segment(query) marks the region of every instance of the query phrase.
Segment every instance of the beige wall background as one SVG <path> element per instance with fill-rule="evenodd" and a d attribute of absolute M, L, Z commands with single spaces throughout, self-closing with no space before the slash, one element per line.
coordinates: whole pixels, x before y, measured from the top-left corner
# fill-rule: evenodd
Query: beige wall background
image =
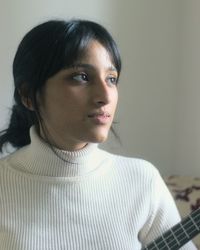
<path fill-rule="evenodd" d="M 0 129 L 5 128 L 9 115 L 9 110 L 12 105 L 13 82 L 12 77 L 12 61 L 17 47 L 23 35 L 36 24 L 51 18 L 70 18 L 74 17 L 87 18 L 99 22 L 108 28 L 113 35 L 120 48 L 123 62 L 123 69 L 119 89 L 120 96 L 116 119 L 118 123 L 115 127 L 122 141 L 122 146 L 111 135 L 108 142 L 101 146 L 110 151 L 133 157 L 143 158 L 153 163 L 160 171 L 164 175 L 178 174 L 200 176 L 200 69 L 200 0 L 194 0 L 96 0 L 76 0 L 72 1 L 62 0 L 38 0 L 30 1 L 20 0 L 16 1 L 8 0 L 0 0 L 0 32 L 1 36 L 0 49 Z"/>

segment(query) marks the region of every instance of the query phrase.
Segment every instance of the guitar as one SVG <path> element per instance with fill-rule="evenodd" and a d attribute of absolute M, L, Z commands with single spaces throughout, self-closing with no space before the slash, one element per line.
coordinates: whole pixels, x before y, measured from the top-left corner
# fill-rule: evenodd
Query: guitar
<path fill-rule="evenodd" d="M 200 233 L 200 206 L 198 209 L 194 211 L 180 222 L 175 225 L 174 226 L 152 242 L 143 248 L 142 250 L 177 250 L 179 249 L 185 244 L 193 238 L 199 233 Z"/>

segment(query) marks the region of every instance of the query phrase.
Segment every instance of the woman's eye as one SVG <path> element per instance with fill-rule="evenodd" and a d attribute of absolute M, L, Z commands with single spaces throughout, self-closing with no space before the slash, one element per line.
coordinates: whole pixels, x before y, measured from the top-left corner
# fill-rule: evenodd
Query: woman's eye
<path fill-rule="evenodd" d="M 73 80 L 75 80 L 79 82 L 88 82 L 88 78 L 87 74 L 83 73 L 79 73 L 74 75 L 73 76 Z"/>
<path fill-rule="evenodd" d="M 110 83 L 116 85 L 117 85 L 118 80 L 117 77 L 110 76 L 112 77 L 108 77 L 109 84 Z"/>

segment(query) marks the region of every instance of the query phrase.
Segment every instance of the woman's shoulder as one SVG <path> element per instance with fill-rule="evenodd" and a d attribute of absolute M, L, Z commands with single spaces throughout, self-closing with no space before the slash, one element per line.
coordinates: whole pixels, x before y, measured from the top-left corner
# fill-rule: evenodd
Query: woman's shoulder
<path fill-rule="evenodd" d="M 1 171 L 3 167 L 4 167 L 6 163 L 10 158 L 12 154 L 15 154 L 13 153 L 9 154 L 2 154 L 0 157 L 0 171 Z"/>
<path fill-rule="evenodd" d="M 121 155 L 111 154 L 109 156 L 112 160 L 112 170 L 111 174 L 113 179 L 120 183 L 119 186 L 124 187 L 125 187 L 132 192 L 138 192 L 138 194 L 144 191 L 141 190 L 149 190 L 149 192 L 154 192 L 156 186 L 158 182 L 159 185 L 163 185 L 162 178 L 160 174 L 158 169 L 150 162 L 147 160 L 139 158 L 125 156 Z"/>
<path fill-rule="evenodd" d="M 148 169 L 154 171 L 156 170 L 156 167 L 149 161 L 141 158 L 126 156 L 116 154 L 112 154 L 112 156 L 117 164 L 121 165 L 125 167 L 135 168 L 139 168 L 141 170 L 145 169 L 146 170 Z"/>
<path fill-rule="evenodd" d="M 5 170 L 5 166 L 9 165 L 9 162 L 13 157 L 15 161 L 15 158 L 19 153 L 21 150 L 22 149 L 15 150 L 17 149 L 13 149 L 0 155 L 0 170 L 1 172 L 4 168 Z"/>
<path fill-rule="evenodd" d="M 7 161 L 9 157 L 10 156 L 5 156 L 5 155 L 1 157 L 0 160 L 0 184 L 1 182 L 1 177 L 2 179 L 5 173 L 7 162 Z"/>
<path fill-rule="evenodd" d="M 133 157 L 120 155 L 118 154 L 108 153 L 110 157 L 111 159 L 112 157 L 112 162 L 115 169 L 119 172 L 132 176 L 142 176 L 152 178 L 156 176 L 160 175 L 158 170 L 152 163 L 147 160 L 140 158 Z"/>

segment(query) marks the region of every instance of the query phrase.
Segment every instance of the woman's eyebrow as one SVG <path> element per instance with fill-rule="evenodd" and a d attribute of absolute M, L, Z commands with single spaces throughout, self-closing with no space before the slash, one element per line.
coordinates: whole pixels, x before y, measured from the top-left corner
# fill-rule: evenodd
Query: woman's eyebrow
<path fill-rule="evenodd" d="M 83 63 L 76 63 L 72 65 L 71 64 L 70 68 L 83 68 L 91 70 L 95 70 L 97 68 L 91 64 Z M 113 71 L 117 72 L 117 69 L 112 65 L 108 67 L 105 69 L 108 71 Z"/>
<path fill-rule="evenodd" d="M 91 69 L 95 69 L 95 67 L 93 65 L 84 63 L 75 63 L 70 67 L 73 68 L 82 68 Z"/>

